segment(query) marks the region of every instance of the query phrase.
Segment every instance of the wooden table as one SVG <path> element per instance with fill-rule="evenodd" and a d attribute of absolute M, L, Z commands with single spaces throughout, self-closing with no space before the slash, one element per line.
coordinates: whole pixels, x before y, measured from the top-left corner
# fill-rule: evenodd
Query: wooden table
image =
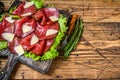
<path fill-rule="evenodd" d="M 74 79 L 83 78 L 96 79 L 115 78 L 120 78 L 120 31 L 120 0 L 46 0 L 45 3 L 46 4 L 55 4 L 56 7 L 60 9 L 65 9 L 73 11 L 72 14 L 76 14 L 75 13 L 82 17 L 84 21 L 84 26 L 85 26 L 83 35 L 82 39 L 77 46 L 77 47 L 71 54 L 69 58 L 70 59 L 63 59 L 62 56 L 60 56 L 54 60 L 48 73 L 47 74 L 43 74 L 39 73 L 24 65 L 19 63 L 16 67 L 12 74 L 11 79 Z M 0 59 L 0 67 L 2 68 L 6 61 L 6 59 Z M 9 4 L 10 0 L 2 0 L 6 5 L 6 9 Z"/>

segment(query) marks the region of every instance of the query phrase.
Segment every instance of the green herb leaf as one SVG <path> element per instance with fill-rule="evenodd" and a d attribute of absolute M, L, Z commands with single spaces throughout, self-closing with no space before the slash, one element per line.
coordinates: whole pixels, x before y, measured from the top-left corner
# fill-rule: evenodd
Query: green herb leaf
<path fill-rule="evenodd" d="M 38 56 L 31 52 L 25 52 L 24 55 L 25 57 L 30 58 L 31 58 L 31 59 L 36 61 L 41 59 L 41 56 Z"/>
<path fill-rule="evenodd" d="M 12 7 L 11 7 L 9 11 L 10 14 L 12 14 L 12 12 L 18 7 L 16 6 Z"/>
<path fill-rule="evenodd" d="M 44 0 L 31 0 L 35 5 L 37 9 L 38 9 L 42 8 L 44 4 Z"/>
<path fill-rule="evenodd" d="M 8 41 L 0 41 L 0 50 L 6 49 L 8 47 L 7 42 Z"/>

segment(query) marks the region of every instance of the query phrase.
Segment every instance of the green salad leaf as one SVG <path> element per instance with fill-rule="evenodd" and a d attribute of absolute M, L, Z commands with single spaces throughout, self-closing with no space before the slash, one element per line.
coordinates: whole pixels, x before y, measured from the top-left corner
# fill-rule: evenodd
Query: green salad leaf
<path fill-rule="evenodd" d="M 0 50 L 6 49 L 8 46 L 7 45 L 7 41 L 0 41 Z"/>
<path fill-rule="evenodd" d="M 30 0 L 36 5 L 34 6 L 38 9 L 42 8 L 44 4 L 44 0 Z"/>
<path fill-rule="evenodd" d="M 41 59 L 41 56 L 38 56 L 31 52 L 25 52 L 24 55 L 25 57 L 30 58 L 31 58 L 31 59 L 36 61 Z"/>
<path fill-rule="evenodd" d="M 0 21 L 1 23 L 4 17 L 4 14 L 1 14 L 0 17 Z"/>
<path fill-rule="evenodd" d="M 9 11 L 10 14 L 12 14 L 12 12 L 18 7 L 16 6 L 12 7 L 11 7 Z"/>

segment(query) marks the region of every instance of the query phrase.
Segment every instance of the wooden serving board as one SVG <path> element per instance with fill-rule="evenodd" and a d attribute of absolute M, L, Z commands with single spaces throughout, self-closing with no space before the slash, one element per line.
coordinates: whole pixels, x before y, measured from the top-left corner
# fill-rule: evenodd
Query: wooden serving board
<path fill-rule="evenodd" d="M 72 14 L 77 14 L 83 18 L 84 24 L 84 31 L 82 39 L 79 43 L 76 49 L 73 51 L 68 59 L 63 59 L 62 56 L 57 57 L 52 63 L 52 65 L 50 68 L 49 72 L 46 74 L 42 74 L 32 69 L 27 66 L 20 63 L 19 63 L 15 69 L 12 74 L 11 79 L 58 79 L 81 79 L 85 78 L 94 79 L 99 79 L 116 78 L 120 78 L 120 31 L 120 0 L 45 0 L 45 4 L 55 4 L 56 7 L 60 9 L 68 10 L 73 11 Z M 6 59 L 1 59 L 0 57 L 0 69 L 3 67 L 6 61 Z M 6 4 L 6 8 L 7 8 L 10 2 L 10 0 L 0 0 L 2 1 Z"/>

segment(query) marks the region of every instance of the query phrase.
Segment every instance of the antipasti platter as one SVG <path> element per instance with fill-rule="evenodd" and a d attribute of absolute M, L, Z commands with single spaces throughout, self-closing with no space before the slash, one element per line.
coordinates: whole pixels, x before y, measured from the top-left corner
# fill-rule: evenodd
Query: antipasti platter
<path fill-rule="evenodd" d="M 70 54 L 70 52 L 74 50 L 82 35 L 83 29 L 84 28 L 83 24 L 82 19 L 75 14 L 71 15 L 70 13 L 72 12 L 64 10 L 59 10 L 53 5 L 44 5 L 45 0 L 25 0 L 23 1 L 19 0 L 15 0 L 8 9 L 9 10 L 4 10 L 4 3 L 0 2 L 0 57 L 7 58 L 8 56 L 8 61 L 4 67 L 0 72 L 0 80 L 8 80 L 15 66 L 18 62 L 20 62 L 37 71 L 41 73 L 47 73 L 49 69 L 53 59 L 62 54 L 64 58 L 68 58 Z"/>

